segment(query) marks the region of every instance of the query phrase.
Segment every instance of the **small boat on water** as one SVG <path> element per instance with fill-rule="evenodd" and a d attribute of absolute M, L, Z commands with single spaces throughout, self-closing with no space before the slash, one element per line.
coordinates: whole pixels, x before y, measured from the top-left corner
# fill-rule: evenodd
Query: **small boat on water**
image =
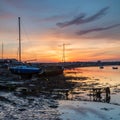
<path fill-rule="evenodd" d="M 118 69 L 118 67 L 112 67 L 112 69 Z"/>
<path fill-rule="evenodd" d="M 102 66 L 98 67 L 101 69 L 104 69 L 104 67 Z"/>
<path fill-rule="evenodd" d="M 19 66 L 9 67 L 9 69 L 13 74 L 22 75 L 30 75 L 37 74 L 40 73 L 38 74 L 42 73 L 43 70 L 40 68 L 33 67 L 31 66 L 21 65 Z"/>

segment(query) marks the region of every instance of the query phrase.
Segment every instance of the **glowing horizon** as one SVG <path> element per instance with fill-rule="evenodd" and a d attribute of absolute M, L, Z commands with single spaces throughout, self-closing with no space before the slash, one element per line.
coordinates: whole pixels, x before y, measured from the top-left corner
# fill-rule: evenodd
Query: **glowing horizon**
<path fill-rule="evenodd" d="M 119 61 L 120 59 L 120 17 L 119 15 L 120 11 L 119 6 L 120 8 L 120 1 L 118 0 L 105 1 L 103 0 L 99 1 L 93 0 L 90 3 L 89 0 L 81 1 L 83 0 L 69 0 L 63 1 L 65 0 L 57 1 L 53 0 L 49 1 L 50 0 L 42 1 L 36 0 L 36 3 L 32 0 L 21 1 L 17 0 L 11 0 L 11 2 L 8 0 L 1 0 L 0 5 L 0 43 L 4 45 L 4 58 L 14 58 L 18 59 L 18 17 L 21 16 L 21 24 L 22 30 L 21 36 L 22 42 L 22 61 L 36 59 L 36 61 L 43 62 L 61 62 L 63 58 L 63 44 L 65 44 L 65 60 L 70 62 L 77 61 L 99 61 L 97 60 L 106 61 Z"/>

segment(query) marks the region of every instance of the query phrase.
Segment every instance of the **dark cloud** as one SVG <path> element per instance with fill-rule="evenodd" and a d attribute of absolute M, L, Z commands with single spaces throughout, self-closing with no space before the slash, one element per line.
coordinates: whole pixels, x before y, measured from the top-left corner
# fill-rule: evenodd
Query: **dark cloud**
<path fill-rule="evenodd" d="M 65 22 L 61 23 L 57 23 L 56 25 L 62 28 L 62 27 L 66 27 L 74 24 L 81 24 L 79 23 L 84 20 L 82 18 L 86 17 L 85 16 L 85 14 L 80 14 L 79 16 L 70 21 Z"/>
<path fill-rule="evenodd" d="M 81 14 L 75 18 L 69 21 L 62 22 L 55 24 L 58 26 L 62 28 L 65 27 L 72 25 L 77 25 L 85 23 L 92 22 L 100 18 L 105 15 L 107 10 L 110 8 L 108 7 L 106 7 L 102 9 L 95 14 L 89 17 L 85 18 L 86 15 L 85 14 Z"/>
<path fill-rule="evenodd" d="M 106 27 L 92 28 L 94 29 L 83 30 L 76 33 L 79 35 L 83 35 L 88 33 L 102 31 L 107 30 L 120 26 L 120 24 L 117 24 L 113 25 Z"/>

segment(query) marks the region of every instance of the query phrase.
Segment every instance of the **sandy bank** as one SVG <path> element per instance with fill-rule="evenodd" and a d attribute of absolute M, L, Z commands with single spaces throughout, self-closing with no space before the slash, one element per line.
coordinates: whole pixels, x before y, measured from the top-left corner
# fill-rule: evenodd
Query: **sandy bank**
<path fill-rule="evenodd" d="M 78 101 L 65 101 L 61 100 L 63 101 L 59 101 L 59 105 L 58 110 L 60 113 L 60 118 L 63 120 L 120 120 L 120 106 L 104 103 L 94 102 Z"/>

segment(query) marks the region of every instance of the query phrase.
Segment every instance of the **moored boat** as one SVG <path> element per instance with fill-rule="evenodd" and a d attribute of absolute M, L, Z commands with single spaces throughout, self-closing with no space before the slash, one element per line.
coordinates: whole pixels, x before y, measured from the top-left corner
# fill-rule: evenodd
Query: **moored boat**
<path fill-rule="evenodd" d="M 112 69 L 118 69 L 118 67 L 112 67 Z"/>
<path fill-rule="evenodd" d="M 64 69 L 62 66 L 45 66 L 43 69 L 43 73 L 40 75 L 49 76 L 53 76 L 58 75 L 63 73 Z"/>
<path fill-rule="evenodd" d="M 21 65 L 17 66 L 9 67 L 9 69 L 11 72 L 11 73 L 19 75 L 22 77 L 27 77 L 31 78 L 33 74 L 39 74 L 37 73 L 41 74 L 43 70 L 40 68 L 35 67 L 31 66 L 24 65 Z M 20 17 L 18 17 L 19 25 L 19 62 L 23 63 L 21 61 L 21 31 L 20 27 L 21 29 L 20 24 Z"/>
<path fill-rule="evenodd" d="M 104 66 L 101 66 L 98 68 L 103 69 L 104 69 Z"/>
<path fill-rule="evenodd" d="M 22 75 L 30 75 L 37 74 L 40 73 L 38 74 L 42 73 L 42 70 L 43 69 L 30 66 L 23 65 L 19 66 L 9 67 L 9 69 L 13 74 Z"/>

